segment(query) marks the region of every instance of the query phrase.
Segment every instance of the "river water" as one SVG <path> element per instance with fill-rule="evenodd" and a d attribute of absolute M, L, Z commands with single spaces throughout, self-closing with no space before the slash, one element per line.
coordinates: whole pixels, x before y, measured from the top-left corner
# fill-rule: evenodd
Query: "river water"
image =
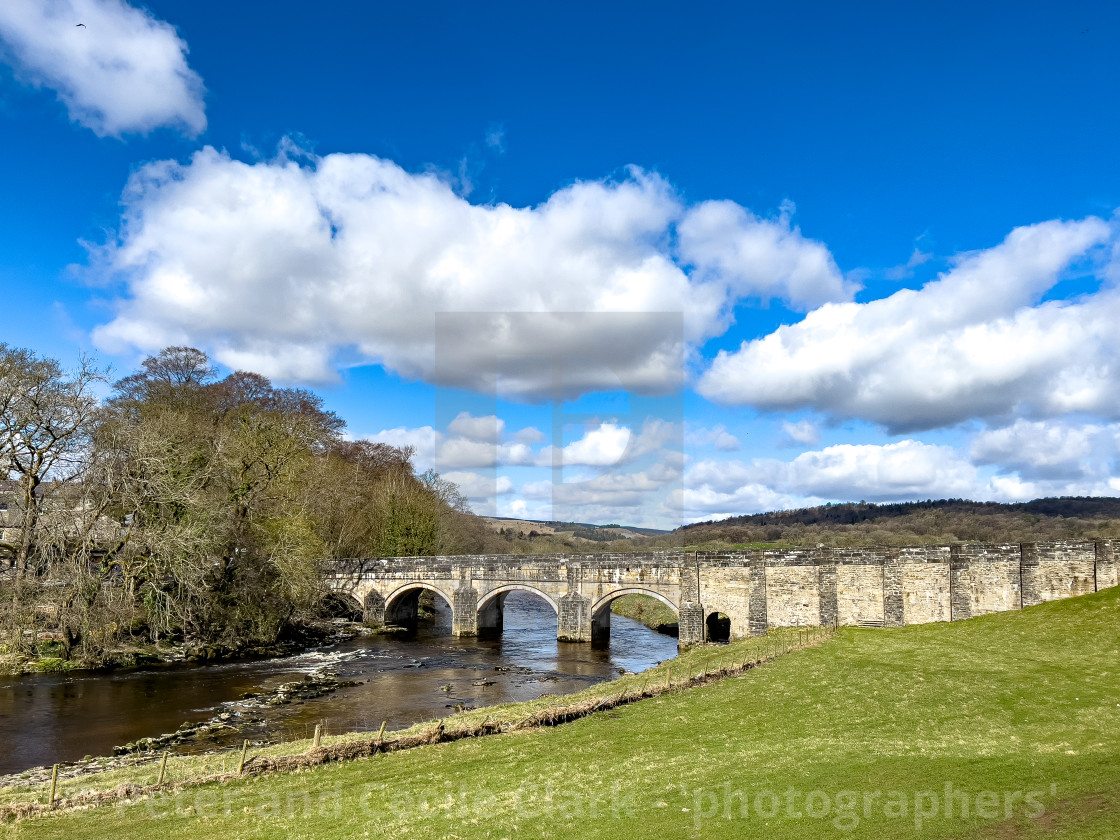
<path fill-rule="evenodd" d="M 610 647 L 556 642 L 556 615 L 540 597 L 511 591 L 504 605 L 504 632 L 496 639 L 457 639 L 451 636 L 450 609 L 437 599 L 436 619 L 407 639 L 380 636 L 360 637 L 329 648 L 277 659 L 134 670 L 110 674 L 0 676 L 0 775 L 112 752 L 114 746 L 176 730 L 183 722 L 201 722 L 224 710 L 237 711 L 244 693 L 268 693 L 281 684 L 326 668 L 343 680 L 362 681 L 315 700 L 253 710 L 253 715 L 264 719 L 222 736 L 191 743 L 184 750 L 239 744 L 243 738 L 273 742 L 310 737 L 317 723 L 323 723 L 329 733 L 376 731 L 385 720 L 391 729 L 452 714 L 457 703 L 472 707 L 534 699 L 543 694 L 567 694 L 615 677 L 622 670 L 639 672 L 676 655 L 676 639 L 654 632 L 638 622 L 612 615 Z"/>

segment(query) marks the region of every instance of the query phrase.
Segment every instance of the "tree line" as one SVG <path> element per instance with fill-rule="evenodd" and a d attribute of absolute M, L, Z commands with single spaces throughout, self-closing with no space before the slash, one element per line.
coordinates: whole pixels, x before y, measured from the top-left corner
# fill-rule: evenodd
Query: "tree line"
<path fill-rule="evenodd" d="M 327 595 L 321 585 L 321 565 L 333 558 L 361 556 L 420 556 L 481 550 L 487 536 L 456 487 L 433 472 L 416 475 L 411 449 L 344 437 L 345 423 L 309 390 L 277 387 L 259 374 L 237 371 L 221 379 L 206 353 L 190 347 L 170 347 L 144 360 L 139 370 L 115 383 L 88 358 L 66 371 L 58 361 L 0 343 L 0 643 L 10 655 L 34 655 L 48 649 L 62 659 L 102 660 L 123 642 L 187 642 L 235 648 L 274 642 L 322 613 Z"/>

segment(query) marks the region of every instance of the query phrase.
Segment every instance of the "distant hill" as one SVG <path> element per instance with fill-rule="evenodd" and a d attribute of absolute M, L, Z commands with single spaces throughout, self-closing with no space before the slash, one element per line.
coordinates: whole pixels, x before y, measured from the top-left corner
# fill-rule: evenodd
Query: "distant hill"
<path fill-rule="evenodd" d="M 534 520 L 499 517 L 485 517 L 486 522 L 496 531 L 514 529 L 515 533 L 555 536 L 562 538 L 598 542 L 608 542 L 622 539 L 666 535 L 670 531 L 617 524 L 598 525 L 590 523 Z"/>
<path fill-rule="evenodd" d="M 894 546 L 927 544 L 1043 542 L 1066 539 L 1120 539 L 1120 497 L 1058 497 L 1008 504 L 951 499 L 891 504 L 848 503 L 747 515 L 687 525 L 670 532 L 631 526 L 490 517 L 479 517 L 478 545 L 469 549 L 474 552 L 532 554 L 569 551 L 598 552 L 717 549 L 758 547 L 853 546 Z"/>
<path fill-rule="evenodd" d="M 740 516 L 688 525 L 675 532 L 689 547 L 702 544 L 853 545 L 892 545 L 943 542 L 1010 542 L 1070 539 L 1120 538 L 1120 497 L 1058 497 L 1008 504 L 953 499 L 891 504 L 848 503 Z"/>

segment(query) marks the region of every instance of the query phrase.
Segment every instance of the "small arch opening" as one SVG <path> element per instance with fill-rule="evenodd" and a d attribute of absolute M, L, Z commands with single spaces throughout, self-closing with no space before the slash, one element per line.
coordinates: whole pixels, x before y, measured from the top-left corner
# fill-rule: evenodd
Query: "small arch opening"
<path fill-rule="evenodd" d="M 443 593 L 432 587 L 420 584 L 402 588 L 389 597 L 385 605 L 384 612 L 384 624 L 391 627 L 397 627 L 409 631 L 414 631 L 422 625 L 429 625 L 435 628 L 451 630 L 452 604 Z"/>
<path fill-rule="evenodd" d="M 330 592 L 323 596 L 318 605 L 319 617 L 327 619 L 341 619 L 358 622 L 363 619 L 363 605 L 353 596 L 337 592 Z"/>
<path fill-rule="evenodd" d="M 717 612 L 710 613 L 706 620 L 706 630 L 707 642 L 725 643 L 730 641 L 731 623 L 730 617 L 725 614 Z"/>

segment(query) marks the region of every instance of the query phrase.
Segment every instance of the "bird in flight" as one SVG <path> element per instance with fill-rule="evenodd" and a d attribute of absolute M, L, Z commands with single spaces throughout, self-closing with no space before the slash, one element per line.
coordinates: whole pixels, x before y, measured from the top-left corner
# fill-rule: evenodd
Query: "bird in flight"
<path fill-rule="evenodd" d="M 76 27 L 87 28 L 85 24 L 84 23 L 80 23 L 76 25 Z"/>

